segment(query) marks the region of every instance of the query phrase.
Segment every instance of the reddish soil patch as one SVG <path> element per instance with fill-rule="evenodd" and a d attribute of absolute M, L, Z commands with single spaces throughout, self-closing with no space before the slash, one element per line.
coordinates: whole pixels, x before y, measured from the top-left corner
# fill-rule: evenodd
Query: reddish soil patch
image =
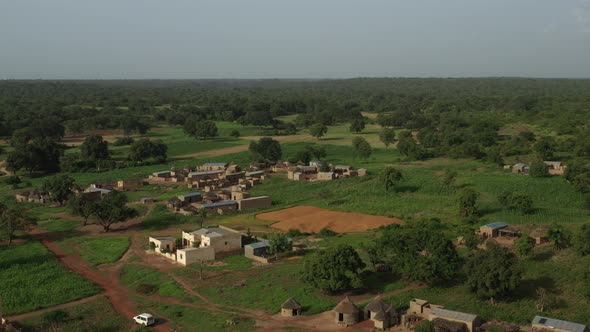
<path fill-rule="evenodd" d="M 376 216 L 358 213 L 333 211 L 315 207 L 305 206 L 297 206 L 295 207 L 273 212 L 258 214 L 256 218 L 269 221 L 279 221 L 271 226 L 286 231 L 290 229 L 297 229 L 303 232 L 318 232 L 325 227 L 339 233 L 362 231 L 396 223 L 397 224 L 404 224 L 402 220 L 394 218 L 390 218 L 382 216 Z"/>
<path fill-rule="evenodd" d="M 103 139 L 107 141 L 112 142 L 118 137 L 123 136 L 122 130 L 93 130 L 83 133 L 79 133 L 67 135 L 62 139 L 63 143 L 68 145 L 75 146 L 82 144 L 85 138 L 92 135 L 98 135 L 103 136 Z"/>

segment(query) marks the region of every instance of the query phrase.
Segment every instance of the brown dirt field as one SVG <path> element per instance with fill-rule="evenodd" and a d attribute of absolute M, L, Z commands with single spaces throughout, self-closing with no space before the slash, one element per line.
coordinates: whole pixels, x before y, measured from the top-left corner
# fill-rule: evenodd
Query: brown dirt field
<path fill-rule="evenodd" d="M 114 142 L 118 136 L 119 137 L 124 136 L 123 131 L 118 129 L 116 130 L 94 130 L 83 133 L 70 134 L 65 136 L 62 140 L 63 143 L 67 145 L 74 146 L 81 145 L 86 137 L 92 135 L 99 135 L 103 136 L 103 139 L 109 142 Z"/>
<path fill-rule="evenodd" d="M 311 206 L 298 206 L 290 208 L 272 212 L 257 214 L 258 219 L 278 222 L 270 226 L 286 231 L 290 229 L 297 229 L 303 232 L 317 232 L 326 227 L 336 232 L 341 233 L 363 231 L 395 223 L 400 224 L 404 224 L 403 220 L 381 216 L 376 216 L 358 213 L 333 211 Z"/>

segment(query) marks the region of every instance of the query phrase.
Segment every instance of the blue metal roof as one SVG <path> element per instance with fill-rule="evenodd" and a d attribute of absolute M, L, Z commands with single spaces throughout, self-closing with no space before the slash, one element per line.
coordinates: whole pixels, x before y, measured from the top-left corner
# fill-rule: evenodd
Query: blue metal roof
<path fill-rule="evenodd" d="M 253 248 L 253 249 L 257 249 L 267 247 L 269 246 L 269 243 L 267 241 L 263 241 L 263 242 L 252 243 L 247 246 L 249 246 Z"/>
<path fill-rule="evenodd" d="M 201 195 L 201 193 L 197 192 L 192 192 L 194 193 L 183 194 L 182 196 L 186 198 L 193 197 L 200 197 Z"/>
<path fill-rule="evenodd" d="M 227 163 L 221 162 L 207 162 L 209 163 L 204 163 L 203 166 L 215 166 L 224 167 L 228 164 Z"/>
<path fill-rule="evenodd" d="M 484 226 L 487 227 L 491 229 L 498 229 L 503 228 L 508 226 L 508 224 L 504 222 L 493 222 L 495 223 L 491 223 Z"/>
<path fill-rule="evenodd" d="M 235 201 L 221 201 L 221 202 L 202 204 L 202 207 L 205 208 L 210 208 L 224 206 L 235 205 L 239 204 Z"/>

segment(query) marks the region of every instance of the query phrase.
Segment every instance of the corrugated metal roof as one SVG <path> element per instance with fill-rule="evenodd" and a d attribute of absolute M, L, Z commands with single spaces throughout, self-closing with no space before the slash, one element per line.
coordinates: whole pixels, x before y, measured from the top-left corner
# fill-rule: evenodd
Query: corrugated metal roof
<path fill-rule="evenodd" d="M 207 208 L 211 208 L 215 207 L 232 205 L 236 205 L 239 204 L 235 201 L 222 201 L 220 202 L 203 204 L 202 203 L 202 207 Z"/>
<path fill-rule="evenodd" d="M 172 172 L 170 171 L 159 171 L 157 172 L 152 173 L 154 174 L 168 174 Z"/>
<path fill-rule="evenodd" d="M 264 171 L 254 171 L 252 172 L 246 172 L 245 175 L 248 176 L 263 174 L 266 172 Z"/>
<path fill-rule="evenodd" d="M 491 229 L 498 229 L 503 228 L 508 226 L 508 224 L 504 222 L 493 222 L 495 223 L 491 223 L 484 226 L 487 227 Z"/>
<path fill-rule="evenodd" d="M 266 241 L 264 241 L 262 242 L 252 243 L 247 245 L 254 249 L 262 248 L 270 246 L 268 245 L 270 244 Z"/>
<path fill-rule="evenodd" d="M 549 328 L 555 328 L 567 331 L 578 332 L 584 332 L 588 326 L 582 324 L 551 318 L 540 316 L 535 316 L 532 322 L 534 324 L 539 324 L 545 326 Z"/>
<path fill-rule="evenodd" d="M 195 192 L 191 193 L 183 194 L 182 196 L 186 198 L 191 197 L 200 197 L 201 195 L 202 194 L 198 192 Z"/>
<path fill-rule="evenodd" d="M 256 196 L 258 197 L 253 197 L 242 199 L 242 201 L 255 201 L 255 200 L 268 198 L 270 196 Z"/>
<path fill-rule="evenodd" d="M 473 322 L 477 317 L 477 315 L 466 313 L 440 308 L 432 308 L 431 313 L 433 315 L 435 315 L 441 318 L 445 318 L 457 320 L 467 322 Z"/>
<path fill-rule="evenodd" d="M 205 175 L 210 175 L 221 174 L 224 172 L 221 170 L 214 170 L 212 171 L 202 171 L 190 172 L 189 175 L 190 177 L 194 176 Z"/>
<path fill-rule="evenodd" d="M 211 166 L 224 167 L 229 164 L 222 162 L 207 162 L 209 163 L 204 163 L 203 166 Z"/>

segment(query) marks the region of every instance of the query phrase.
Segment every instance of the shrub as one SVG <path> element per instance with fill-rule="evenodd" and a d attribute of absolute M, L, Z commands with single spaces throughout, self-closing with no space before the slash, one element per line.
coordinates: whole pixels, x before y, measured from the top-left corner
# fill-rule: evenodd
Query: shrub
<path fill-rule="evenodd" d="M 118 137 L 113 143 L 114 146 L 122 146 L 129 145 L 133 143 L 134 143 L 134 139 L 131 137 Z"/>
<path fill-rule="evenodd" d="M 337 235 L 337 233 L 326 227 L 323 227 L 318 234 L 322 237 L 329 237 Z"/>
<path fill-rule="evenodd" d="M 158 286 L 150 284 L 142 284 L 144 283 L 137 285 L 136 290 L 136 292 L 141 294 L 148 295 L 152 295 L 158 291 Z"/>
<path fill-rule="evenodd" d="M 292 238 L 301 236 L 303 235 L 301 231 L 297 229 L 289 229 L 286 234 L 287 236 Z"/>
<path fill-rule="evenodd" d="M 231 137 L 235 137 L 236 138 L 241 136 L 239 131 L 234 129 L 234 130 L 231 131 L 230 135 Z"/>
<path fill-rule="evenodd" d="M 5 179 L 4 178 L 4 183 L 6 183 L 8 185 L 14 185 L 22 183 L 20 177 L 16 176 L 10 176 Z"/>

